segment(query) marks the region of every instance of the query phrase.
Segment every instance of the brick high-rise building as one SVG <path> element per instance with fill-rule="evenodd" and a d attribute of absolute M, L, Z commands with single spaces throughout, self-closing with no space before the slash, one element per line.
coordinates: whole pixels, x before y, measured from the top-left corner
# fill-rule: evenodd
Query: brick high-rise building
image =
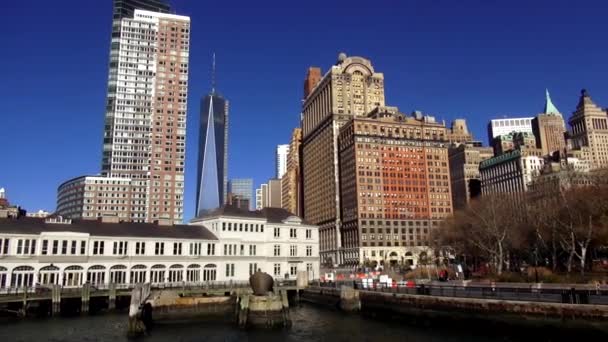
<path fill-rule="evenodd" d="M 416 264 L 430 243 L 432 230 L 438 228 L 441 221 L 452 214 L 448 158 L 448 131 L 444 125 L 435 121 L 433 117 L 425 116 L 417 111 L 412 118 L 399 113 L 396 107 L 377 107 L 367 116 L 356 116 L 340 129 L 339 142 L 340 172 L 341 240 L 343 245 L 344 263 L 350 264 L 369 263 L 397 263 Z"/>
<path fill-rule="evenodd" d="M 161 0 L 114 0 L 114 8 L 104 131 L 102 163 L 102 177 L 129 179 L 131 199 L 128 205 L 130 209 L 122 213 L 121 217 L 128 221 L 149 222 L 163 219 L 181 224 L 183 217 L 184 168 L 189 57 L 190 17 L 168 14 L 171 8 Z"/>
<path fill-rule="evenodd" d="M 339 157 L 337 145 L 339 128 L 353 117 L 364 116 L 378 106 L 384 106 L 384 75 L 375 71 L 370 61 L 361 57 L 348 57 L 342 52 L 338 60 L 305 98 L 302 111 L 302 160 L 303 208 L 305 220 L 320 227 L 320 257 L 323 262 L 337 264 L 342 263 L 340 223 L 339 171 L 338 167 Z"/>
<path fill-rule="evenodd" d="M 316 85 L 318 84 L 322 77 L 321 73 L 321 69 L 317 67 L 310 67 L 307 72 L 307 74 L 304 81 L 303 92 L 303 99 L 306 99 Z"/>
<path fill-rule="evenodd" d="M 300 128 L 294 128 L 289 146 L 289 151 L 287 157 L 287 170 L 281 179 L 282 193 L 282 207 L 288 211 L 302 218 L 301 203 L 301 192 L 300 149 L 302 136 L 302 132 Z"/>
<path fill-rule="evenodd" d="M 546 92 L 546 99 L 544 109 L 537 117 L 532 120 L 532 126 L 534 135 L 536 139 L 536 146 L 541 149 L 543 155 L 550 155 L 557 151 L 563 152 L 566 146 L 564 135 L 566 131 L 564 120 L 561 114 L 552 102 L 548 90 Z"/>
<path fill-rule="evenodd" d="M 573 149 L 579 151 L 582 158 L 590 161 L 593 169 L 608 167 L 608 120 L 607 113 L 594 103 L 586 90 L 582 90 L 578 105 L 575 111 L 569 119 L 569 123 L 572 129 L 570 136 Z"/>

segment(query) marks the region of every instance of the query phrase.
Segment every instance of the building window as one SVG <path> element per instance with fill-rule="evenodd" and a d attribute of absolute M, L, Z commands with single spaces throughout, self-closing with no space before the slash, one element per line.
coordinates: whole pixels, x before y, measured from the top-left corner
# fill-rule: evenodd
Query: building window
<path fill-rule="evenodd" d="M 306 256 L 312 256 L 312 246 L 306 246 Z"/>
<path fill-rule="evenodd" d="M 182 244 L 181 242 L 177 243 L 177 241 L 174 245 L 173 255 L 182 255 Z"/>
<path fill-rule="evenodd" d="M 17 255 L 31 255 L 35 254 L 36 240 L 34 239 L 18 239 L 17 242 Z"/>
<path fill-rule="evenodd" d="M 245 247 L 244 245 L 240 245 L 240 255 L 243 256 L 245 255 Z"/>
<path fill-rule="evenodd" d="M 77 246 L 77 241 L 73 240 L 72 242 L 71 240 L 71 250 L 70 254 L 74 255 L 76 254 Z"/>
<path fill-rule="evenodd" d="M 94 241 L 93 250 L 93 255 L 103 255 L 104 253 L 104 241 Z M 58 241 L 54 241 L 53 250 L 54 250 L 53 254 L 55 254 L 56 246 L 55 242 L 57 242 Z"/>
<path fill-rule="evenodd" d="M 211 243 L 210 242 L 207 246 L 207 255 L 211 256 L 214 255 L 215 255 L 215 244 Z"/>
<path fill-rule="evenodd" d="M 290 245 L 290 256 L 293 257 L 297 256 L 297 245 Z"/>
<path fill-rule="evenodd" d="M 264 230 L 264 226 L 262 223 L 260 226 L 260 232 L 262 232 L 263 234 Z"/>
<path fill-rule="evenodd" d="M 62 255 L 66 255 L 67 253 L 68 242 L 67 240 L 63 240 L 62 243 L 61 253 Z"/>
<path fill-rule="evenodd" d="M 156 242 L 155 245 L 155 255 L 164 255 L 164 247 L 165 243 L 163 242 Z"/>
<path fill-rule="evenodd" d="M 113 242 L 113 254 L 116 255 L 126 255 L 127 253 L 127 242 L 125 241 L 117 241 Z"/>
<path fill-rule="evenodd" d="M 190 255 L 199 256 L 201 255 L 201 248 L 202 244 L 200 243 L 190 243 L 190 247 L 189 249 Z"/>
<path fill-rule="evenodd" d="M 57 240 L 53 240 L 52 254 L 54 255 L 58 254 L 58 247 L 59 241 Z"/>
<path fill-rule="evenodd" d="M 222 222 L 222 231 L 225 231 L 226 229 L 226 223 L 224 222 Z"/>
<path fill-rule="evenodd" d="M 226 277 L 234 277 L 235 271 L 235 264 L 231 263 L 232 264 L 226 264 Z"/>
<path fill-rule="evenodd" d="M 297 265 L 290 265 L 290 275 L 292 276 L 296 276 L 297 274 Z"/>
<path fill-rule="evenodd" d="M 309 272 L 309 273 L 313 271 L 313 264 L 311 263 L 307 263 L 306 266 L 307 272 Z"/>
<path fill-rule="evenodd" d="M 86 252 L 86 241 L 82 240 L 81 242 L 80 240 L 80 254 L 82 255 L 84 255 L 88 254 Z"/>
<path fill-rule="evenodd" d="M 136 246 L 135 253 L 137 255 L 144 255 L 145 253 L 145 242 L 136 242 Z"/>
<path fill-rule="evenodd" d="M 290 228 L 290 238 L 294 239 L 297 238 L 297 229 L 295 228 Z"/>
<path fill-rule="evenodd" d="M 255 245 L 249 245 L 249 255 L 251 256 L 255 256 L 257 253 L 256 248 L 257 250 L 257 246 Z"/>
<path fill-rule="evenodd" d="M 239 223 L 239 231 L 243 231 L 243 224 L 241 223 Z"/>
<path fill-rule="evenodd" d="M 42 245 L 41 254 L 43 255 L 47 255 L 48 251 L 48 240 L 44 240 L 42 241 Z M 0 248 L 2 247 L 0 243 Z M 0 254 L 2 254 L 1 251 Z M 1 243 L 1 239 L 0 241 Z"/>
<path fill-rule="evenodd" d="M 280 256 L 280 245 L 274 245 L 274 256 Z"/>
<path fill-rule="evenodd" d="M 280 228 L 274 228 L 274 238 L 279 238 L 280 236 Z"/>
<path fill-rule="evenodd" d="M 11 239 L 6 238 L 4 239 L 0 239 L 0 255 L 6 255 L 8 254 L 9 246 L 9 240 Z"/>
<path fill-rule="evenodd" d="M 250 263 L 249 266 L 249 275 L 251 275 L 255 273 L 256 272 L 258 268 L 257 267 L 257 263 Z"/>
<path fill-rule="evenodd" d="M 306 239 L 312 239 L 312 229 L 306 229 Z"/>
<path fill-rule="evenodd" d="M 281 264 L 279 263 L 275 263 L 274 266 L 274 275 L 276 276 L 280 276 L 281 270 Z"/>

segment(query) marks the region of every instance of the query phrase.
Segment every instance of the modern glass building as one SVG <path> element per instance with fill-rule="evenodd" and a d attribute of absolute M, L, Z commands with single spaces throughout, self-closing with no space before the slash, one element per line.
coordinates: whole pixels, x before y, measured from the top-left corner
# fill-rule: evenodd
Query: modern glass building
<path fill-rule="evenodd" d="M 228 192 L 233 195 L 238 195 L 242 199 L 247 199 L 249 202 L 249 209 L 253 210 L 254 201 L 253 194 L 253 179 L 248 178 L 246 179 L 233 179 L 229 181 L 228 188 Z"/>
<path fill-rule="evenodd" d="M 201 103 L 198 165 L 197 174 L 196 216 L 200 216 L 207 211 L 212 210 L 221 206 L 226 203 L 227 195 L 227 157 L 228 135 L 228 112 L 229 104 L 227 100 L 213 89 L 211 93 L 203 98 Z"/>

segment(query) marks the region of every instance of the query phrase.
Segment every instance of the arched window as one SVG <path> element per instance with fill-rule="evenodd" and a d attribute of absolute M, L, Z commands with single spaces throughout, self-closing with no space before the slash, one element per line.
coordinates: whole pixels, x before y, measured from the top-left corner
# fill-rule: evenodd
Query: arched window
<path fill-rule="evenodd" d="M 47 265 L 49 266 L 42 267 L 39 272 L 39 277 L 38 281 L 40 284 L 47 285 L 59 284 L 59 280 L 60 270 L 57 266 L 51 265 Z"/>
<path fill-rule="evenodd" d="M 96 286 L 100 285 L 105 284 L 105 281 L 106 267 L 102 265 L 96 265 L 89 267 L 89 268 L 87 272 L 87 282 L 91 284 Z"/>
<path fill-rule="evenodd" d="M 192 264 L 187 267 L 186 281 L 189 282 L 199 282 L 200 280 L 200 272 L 201 266 L 197 264 Z"/>
<path fill-rule="evenodd" d="M 11 283 L 11 287 L 31 287 L 33 284 L 34 272 L 34 268 L 30 266 L 19 266 L 14 268 L 12 272 Z"/>
<path fill-rule="evenodd" d="M 144 265 L 138 264 L 140 265 L 135 265 L 131 267 L 130 278 L 130 282 L 133 284 L 141 283 L 145 283 L 146 279 L 147 267 Z"/>
<path fill-rule="evenodd" d="M 64 271 L 63 282 L 63 286 L 68 287 L 79 287 L 82 285 L 83 277 L 83 267 L 76 265 L 65 267 Z"/>
<path fill-rule="evenodd" d="M 215 281 L 217 276 L 217 268 L 215 264 L 206 264 L 203 269 L 203 281 Z"/>
<path fill-rule="evenodd" d="M 3 288 L 7 286 L 6 282 L 7 278 L 7 275 L 8 271 L 6 267 L 0 266 L 0 288 Z"/>
<path fill-rule="evenodd" d="M 123 265 L 115 265 L 110 268 L 110 282 L 117 284 L 126 284 L 126 281 L 127 267 Z"/>
<path fill-rule="evenodd" d="M 165 282 L 165 272 L 166 267 L 164 265 L 156 264 L 158 265 L 154 265 L 151 267 L 150 276 L 150 282 L 154 284 L 161 284 Z"/>
<path fill-rule="evenodd" d="M 168 280 L 170 283 L 179 282 L 183 281 L 183 265 L 175 264 L 170 266 L 169 271 Z"/>

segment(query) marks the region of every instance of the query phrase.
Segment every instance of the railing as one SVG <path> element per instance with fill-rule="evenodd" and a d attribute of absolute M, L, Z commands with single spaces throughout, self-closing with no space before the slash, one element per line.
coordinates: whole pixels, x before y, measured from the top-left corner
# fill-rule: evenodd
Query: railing
<path fill-rule="evenodd" d="M 227 290 L 245 288 L 250 288 L 249 281 L 207 281 L 205 282 L 178 282 L 156 283 L 151 283 L 151 289 L 171 289 L 194 290 L 202 289 L 205 290 Z M 8 287 L 0 288 L 0 297 L 20 295 L 24 293 L 38 295 L 51 294 L 52 290 L 53 284 L 38 284 L 28 287 Z M 136 284 L 118 284 L 103 283 L 99 284 L 90 284 L 90 293 L 93 294 L 97 292 L 109 291 L 112 286 L 117 290 L 130 290 L 135 288 Z M 274 287 L 296 287 L 296 280 L 289 280 L 275 279 Z M 60 286 L 61 294 L 75 294 L 80 293 L 82 286 L 77 287 L 73 286 Z"/>
<path fill-rule="evenodd" d="M 507 300 L 558 303 L 608 305 L 608 286 L 560 284 L 527 284 L 519 283 L 511 284 L 507 283 L 485 284 L 452 284 L 430 283 L 425 284 L 403 283 L 393 286 L 376 282 L 372 284 L 355 281 L 340 281 L 311 284 L 323 287 L 338 288 L 342 286 L 352 287 L 364 291 L 368 291 L 446 297 Z"/>

